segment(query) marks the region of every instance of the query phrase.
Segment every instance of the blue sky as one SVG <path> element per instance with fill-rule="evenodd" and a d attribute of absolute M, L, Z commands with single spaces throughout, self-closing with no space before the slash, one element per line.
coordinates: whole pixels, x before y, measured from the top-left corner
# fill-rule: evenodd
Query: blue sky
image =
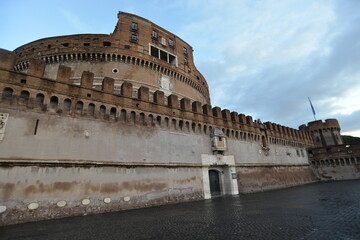
<path fill-rule="evenodd" d="M 316 111 L 317 119 L 338 118 L 344 133 L 360 137 L 360 0 L 288 0 L 284 1 L 272 0 L 197 0 L 167 1 L 163 0 L 147 1 L 73 1 L 13 0 L 0 2 L 1 13 L 0 18 L 0 48 L 12 50 L 21 45 L 45 37 L 82 33 L 112 33 L 117 21 L 117 11 L 123 11 L 133 13 L 144 17 L 181 37 L 193 47 L 196 65 L 206 78 L 210 88 L 212 105 L 250 115 L 263 121 L 270 121 L 294 128 L 313 119 L 307 97 L 311 98 Z"/>

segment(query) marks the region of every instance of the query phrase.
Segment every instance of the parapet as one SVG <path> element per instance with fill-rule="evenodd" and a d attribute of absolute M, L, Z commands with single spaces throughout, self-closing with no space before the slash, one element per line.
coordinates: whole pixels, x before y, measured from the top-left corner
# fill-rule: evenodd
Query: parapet
<path fill-rule="evenodd" d="M 14 68 L 16 57 L 14 53 L 10 51 L 3 49 L 0 48 L 0 68 L 2 68 L 8 70 L 13 70 Z"/>
<path fill-rule="evenodd" d="M 327 119 L 323 122 L 324 121 L 320 120 L 309 122 L 306 126 L 305 124 L 300 126 L 299 127 L 300 130 L 303 130 L 311 132 L 312 131 L 316 131 L 326 129 L 332 130 L 332 129 L 341 131 L 340 130 L 340 126 L 337 120 L 335 119 Z"/>
<path fill-rule="evenodd" d="M 180 99 L 177 95 L 171 94 L 165 99 L 164 92 L 158 90 L 152 94 L 147 87 L 143 86 L 137 89 L 137 95 L 131 83 L 123 80 L 120 94 L 114 94 L 114 78 L 104 77 L 102 83 L 101 90 L 93 88 L 94 74 L 88 71 L 82 73 L 80 86 L 70 84 L 69 79 L 72 73 L 71 69 L 60 65 L 58 71 L 57 80 L 44 78 L 43 63 L 39 60 L 29 60 L 28 73 L 21 73 L 9 75 L 5 73 L 9 69 L 0 69 L 0 91 L 4 92 L 5 90 L 16 98 L 26 98 L 21 100 L 22 103 L 26 99 L 34 104 L 28 108 L 33 109 L 39 99 L 43 101 L 41 111 L 47 111 L 51 114 L 69 114 L 73 116 L 91 116 L 86 112 L 91 110 L 94 117 L 94 105 L 102 107 L 102 116 L 106 110 L 108 120 L 110 113 L 115 120 L 122 110 L 136 113 L 147 112 L 152 119 L 160 118 L 181 123 L 177 129 L 190 126 L 194 129 L 209 127 L 221 129 L 227 136 L 239 139 L 260 141 L 261 136 L 267 136 L 273 144 L 285 144 L 289 143 L 313 146 L 313 141 L 307 132 L 297 130 L 269 122 L 263 123 L 254 121 L 252 117 L 216 107 L 195 101 L 193 102 L 185 97 Z M 23 108 L 25 104 L 19 105 L 11 101 L 10 108 Z M 338 124 L 336 120 L 327 120 L 324 124 L 333 125 Z M 35 99 L 40 94 L 41 98 Z M 1 104 L 7 104 L 3 100 Z M 154 126 L 152 123 L 146 126 Z M 52 106 L 52 111 L 48 110 Z"/>

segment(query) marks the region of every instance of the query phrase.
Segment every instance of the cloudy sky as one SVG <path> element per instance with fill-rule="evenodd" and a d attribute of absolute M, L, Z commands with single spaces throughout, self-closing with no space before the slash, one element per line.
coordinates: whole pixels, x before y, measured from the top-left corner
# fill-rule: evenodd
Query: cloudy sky
<path fill-rule="evenodd" d="M 360 0 L 178 0 L 110 1 L 38 0 L 0 1 L 0 48 L 12 50 L 21 45 L 45 37 L 82 33 L 111 33 L 116 25 L 118 11 L 130 12 L 144 17 L 179 36 L 193 46 L 196 65 L 206 78 L 210 88 L 212 105 L 250 115 L 263 121 L 269 121 L 295 128 L 302 124 L 313 120 L 312 112 L 308 101 L 309 96 L 315 108 L 317 119 L 337 118 L 342 126 L 342 133 L 360 136 Z"/>

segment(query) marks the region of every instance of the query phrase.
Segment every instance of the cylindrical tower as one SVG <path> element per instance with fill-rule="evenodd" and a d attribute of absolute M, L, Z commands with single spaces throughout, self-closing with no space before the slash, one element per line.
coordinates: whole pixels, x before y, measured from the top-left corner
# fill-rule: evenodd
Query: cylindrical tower
<path fill-rule="evenodd" d="M 320 120 L 309 122 L 307 126 L 305 124 L 300 126 L 300 130 L 304 130 L 309 132 L 313 137 L 316 146 L 321 147 L 328 146 L 344 144 L 343 143 L 340 133 L 340 126 L 337 120 L 335 119 L 326 119 L 324 123 Z"/>
<path fill-rule="evenodd" d="M 210 104 L 209 92 L 207 82 L 194 65 L 192 47 L 180 38 L 146 19 L 129 13 L 119 12 L 118 17 L 118 22 L 112 34 L 82 34 L 47 38 L 38 40 L 22 46 L 14 50 L 18 58 L 16 70 L 27 72 L 28 60 L 35 57 L 46 62 L 45 77 L 55 79 L 59 64 L 71 67 L 73 71 L 71 81 L 74 84 L 80 85 L 82 71 L 91 71 L 95 74 L 94 88 L 100 88 L 102 80 L 106 75 L 115 79 L 115 93 L 119 92 L 122 81 L 129 81 L 134 85 L 134 96 L 139 86 L 146 86 L 150 89 L 150 93 L 160 90 L 167 95 L 173 94 L 206 104 Z"/>

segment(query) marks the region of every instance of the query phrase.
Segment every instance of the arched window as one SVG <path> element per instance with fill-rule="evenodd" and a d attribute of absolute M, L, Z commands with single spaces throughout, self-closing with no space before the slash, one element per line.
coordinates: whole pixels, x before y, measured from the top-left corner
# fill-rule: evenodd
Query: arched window
<path fill-rule="evenodd" d="M 149 126 L 152 126 L 153 122 L 154 119 L 152 114 L 151 114 L 148 116 L 148 120 Z"/>
<path fill-rule="evenodd" d="M 76 113 L 78 114 L 82 114 L 83 110 L 83 102 L 82 101 L 78 101 L 76 104 Z"/>
<path fill-rule="evenodd" d="M 179 122 L 179 129 L 182 130 L 183 130 L 183 121 L 181 119 Z"/>
<path fill-rule="evenodd" d="M 51 111 L 56 111 L 58 107 L 58 98 L 57 96 L 53 96 L 50 98 L 50 102 L 49 107 Z"/>
<path fill-rule="evenodd" d="M 192 123 L 192 131 L 195 132 L 196 132 L 196 124 L 194 123 Z"/>
<path fill-rule="evenodd" d="M 88 114 L 91 116 L 93 116 L 95 112 L 95 104 L 91 103 L 88 105 Z"/>
<path fill-rule="evenodd" d="M 145 114 L 144 113 L 140 113 L 140 120 L 139 118 L 140 124 L 144 124 L 145 120 Z"/>
<path fill-rule="evenodd" d="M 13 95 L 13 90 L 14 89 L 10 88 L 7 87 L 3 89 L 2 95 L 2 99 L 4 100 L 8 100 L 12 99 Z"/>
<path fill-rule="evenodd" d="M 136 123 L 136 114 L 133 110 L 130 114 L 130 120 L 132 123 Z"/>
<path fill-rule="evenodd" d="M 161 116 L 157 116 L 156 122 L 157 126 L 161 127 Z"/>
<path fill-rule="evenodd" d="M 99 115 L 102 117 L 104 117 L 106 112 L 106 106 L 102 105 L 101 104 L 99 111 Z"/>
<path fill-rule="evenodd" d="M 165 117 L 165 124 L 166 128 L 169 128 L 169 118 Z"/>
<path fill-rule="evenodd" d="M 174 119 L 172 119 L 172 125 L 173 129 L 177 129 L 176 122 L 176 120 Z"/>
<path fill-rule="evenodd" d="M 114 119 L 116 118 L 116 115 L 117 111 L 115 107 L 112 107 L 110 110 L 110 117 Z"/>
<path fill-rule="evenodd" d="M 64 100 L 63 109 L 65 113 L 69 113 L 71 109 L 71 100 L 70 99 L 66 99 Z"/>
<path fill-rule="evenodd" d="M 43 95 L 45 94 L 39 93 L 38 93 L 35 98 L 35 106 L 39 106 L 43 105 L 45 96 Z"/>
<path fill-rule="evenodd" d="M 126 110 L 122 109 L 120 114 L 121 120 L 126 121 Z"/>
<path fill-rule="evenodd" d="M 30 96 L 30 93 L 29 92 L 24 90 L 25 91 L 21 91 L 20 96 L 20 98 L 21 102 L 25 102 L 29 100 Z"/>

